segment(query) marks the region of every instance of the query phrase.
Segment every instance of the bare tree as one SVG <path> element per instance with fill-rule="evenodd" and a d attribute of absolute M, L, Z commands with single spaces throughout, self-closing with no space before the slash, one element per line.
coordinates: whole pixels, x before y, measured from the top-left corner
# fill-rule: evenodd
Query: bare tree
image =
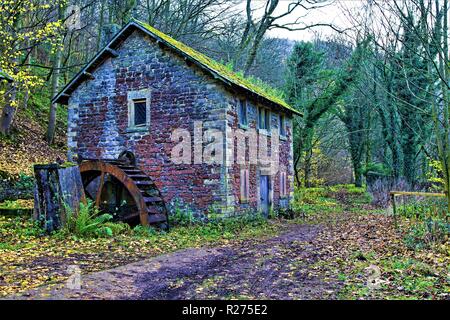
<path fill-rule="evenodd" d="M 297 31 L 310 29 L 315 27 L 324 26 L 330 27 L 339 32 L 343 32 L 331 24 L 327 23 L 322 23 L 306 24 L 302 21 L 308 13 L 308 11 L 324 7 L 334 2 L 333 0 L 303 0 L 291 1 L 283 12 L 279 12 L 282 6 L 280 0 L 266 0 L 263 6 L 255 8 L 252 5 L 252 0 L 246 0 L 246 17 L 245 26 L 234 60 L 235 66 L 239 59 L 247 49 L 248 54 L 245 60 L 243 68 L 244 74 L 248 74 L 254 62 L 259 48 L 264 37 L 269 30 L 276 29 L 283 29 L 289 31 Z M 290 17 L 297 13 L 301 8 L 307 13 L 300 16 L 291 22 L 285 22 L 287 17 Z"/>

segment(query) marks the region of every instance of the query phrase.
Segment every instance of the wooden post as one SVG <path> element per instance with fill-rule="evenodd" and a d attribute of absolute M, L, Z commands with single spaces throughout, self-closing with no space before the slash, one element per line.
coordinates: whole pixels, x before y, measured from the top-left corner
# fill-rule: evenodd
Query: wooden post
<path fill-rule="evenodd" d="M 395 194 L 393 193 L 391 193 L 391 198 L 393 209 L 393 216 L 395 227 L 396 229 L 398 226 L 397 224 L 396 211 Z"/>
<path fill-rule="evenodd" d="M 41 222 L 43 228 L 48 232 L 56 230 L 65 224 L 67 216 L 66 208 L 70 208 L 74 215 L 78 213 L 80 202 L 86 203 L 86 199 L 80 173 L 78 166 L 63 167 L 57 164 L 47 164 L 43 165 L 35 165 L 34 169 L 36 184 L 35 182 L 34 202 L 35 204 L 34 209 L 33 218 Z"/>

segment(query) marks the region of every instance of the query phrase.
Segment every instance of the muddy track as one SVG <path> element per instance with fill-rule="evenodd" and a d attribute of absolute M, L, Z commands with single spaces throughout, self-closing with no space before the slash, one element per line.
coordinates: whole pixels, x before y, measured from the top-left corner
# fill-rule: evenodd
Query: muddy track
<path fill-rule="evenodd" d="M 341 283 L 335 279 L 323 277 L 313 271 L 315 263 L 327 257 L 321 257 L 315 240 L 321 227 L 317 225 L 293 225 L 286 226 L 286 231 L 278 236 L 263 240 L 251 240 L 228 246 L 209 248 L 187 249 L 111 269 L 81 276 L 82 289 L 68 289 L 65 283 L 54 286 L 47 286 L 26 293 L 15 298 L 22 299 L 229 299 L 234 298 L 267 299 L 334 299 Z"/>

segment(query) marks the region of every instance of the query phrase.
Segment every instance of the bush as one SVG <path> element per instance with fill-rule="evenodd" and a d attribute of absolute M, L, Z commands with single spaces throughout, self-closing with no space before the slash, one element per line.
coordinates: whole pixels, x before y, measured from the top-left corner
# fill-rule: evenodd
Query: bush
<path fill-rule="evenodd" d="M 76 216 L 70 208 L 66 206 L 67 218 L 66 222 L 62 230 L 62 234 L 70 234 L 80 238 L 99 237 L 110 237 L 127 231 L 131 228 L 127 224 L 121 223 L 112 223 L 113 216 L 109 214 L 100 214 L 99 210 L 94 205 L 93 201 L 88 200 L 87 204 L 80 203 L 80 208 L 78 213 Z"/>
<path fill-rule="evenodd" d="M 176 199 L 171 203 L 169 205 L 169 209 L 170 215 L 169 220 L 171 224 L 176 225 L 184 226 L 191 225 L 203 222 L 206 222 L 206 219 L 201 217 L 197 214 L 195 214 L 188 204 L 184 204 L 181 200 Z"/>
<path fill-rule="evenodd" d="M 450 223 L 444 220 L 438 219 L 432 219 L 430 218 L 425 221 L 420 222 L 416 223 L 410 227 L 406 234 L 404 238 L 405 244 L 411 249 L 422 249 L 431 247 L 433 245 L 444 243 L 448 240 L 450 233 Z"/>
<path fill-rule="evenodd" d="M 149 237 L 157 235 L 158 233 L 155 229 L 149 226 L 137 225 L 139 226 L 134 227 L 132 231 L 133 233 L 133 235 L 140 237 Z"/>
<path fill-rule="evenodd" d="M 5 202 L 1 203 L 0 204 L 0 209 L 9 209 L 14 210 L 29 209 L 33 209 L 34 204 L 33 201 L 34 200 L 30 200 L 18 199 L 18 200 L 11 201 L 13 200 L 6 200 Z"/>
<path fill-rule="evenodd" d="M 28 199 L 32 199 L 34 190 L 34 177 L 21 173 L 18 178 L 12 179 L 4 179 L 0 180 L 0 202 L 7 200 Z"/>

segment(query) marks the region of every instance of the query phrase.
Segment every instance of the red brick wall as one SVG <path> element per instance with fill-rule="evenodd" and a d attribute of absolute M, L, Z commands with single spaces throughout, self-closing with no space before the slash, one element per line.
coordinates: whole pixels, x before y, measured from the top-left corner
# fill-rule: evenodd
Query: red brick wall
<path fill-rule="evenodd" d="M 204 121 L 203 129 L 216 128 L 225 132 L 228 123 L 234 129 L 237 125 L 234 94 L 217 81 L 194 66 L 186 64 L 184 59 L 161 47 L 148 37 L 136 32 L 127 38 L 118 50 L 119 56 L 107 60 L 92 73 L 95 79 L 86 81 L 74 91 L 69 101 L 69 157 L 80 156 L 84 158 L 117 158 L 121 151 L 128 150 L 135 154 L 140 168 L 153 178 L 167 203 L 177 198 L 188 203 L 197 211 L 206 212 L 211 205 L 228 206 L 228 210 L 242 210 L 245 206 L 239 203 L 240 185 L 239 168 L 235 165 L 227 169 L 220 164 L 174 164 L 170 158 L 171 152 L 176 143 L 171 141 L 171 135 L 174 129 L 183 128 L 189 130 L 192 140 L 194 133 L 194 121 Z M 150 128 L 148 132 L 128 132 L 128 95 L 130 91 L 136 91 L 149 89 L 150 101 Z M 256 177 L 259 171 L 254 166 L 250 171 L 250 204 L 255 208 L 258 199 Z M 281 144 L 281 162 L 289 167 L 290 142 L 290 127 L 288 127 L 289 140 Z M 274 204 L 278 205 L 278 191 L 279 183 L 276 176 L 273 184 L 274 190 Z M 236 200 L 229 202 L 233 195 Z"/>

